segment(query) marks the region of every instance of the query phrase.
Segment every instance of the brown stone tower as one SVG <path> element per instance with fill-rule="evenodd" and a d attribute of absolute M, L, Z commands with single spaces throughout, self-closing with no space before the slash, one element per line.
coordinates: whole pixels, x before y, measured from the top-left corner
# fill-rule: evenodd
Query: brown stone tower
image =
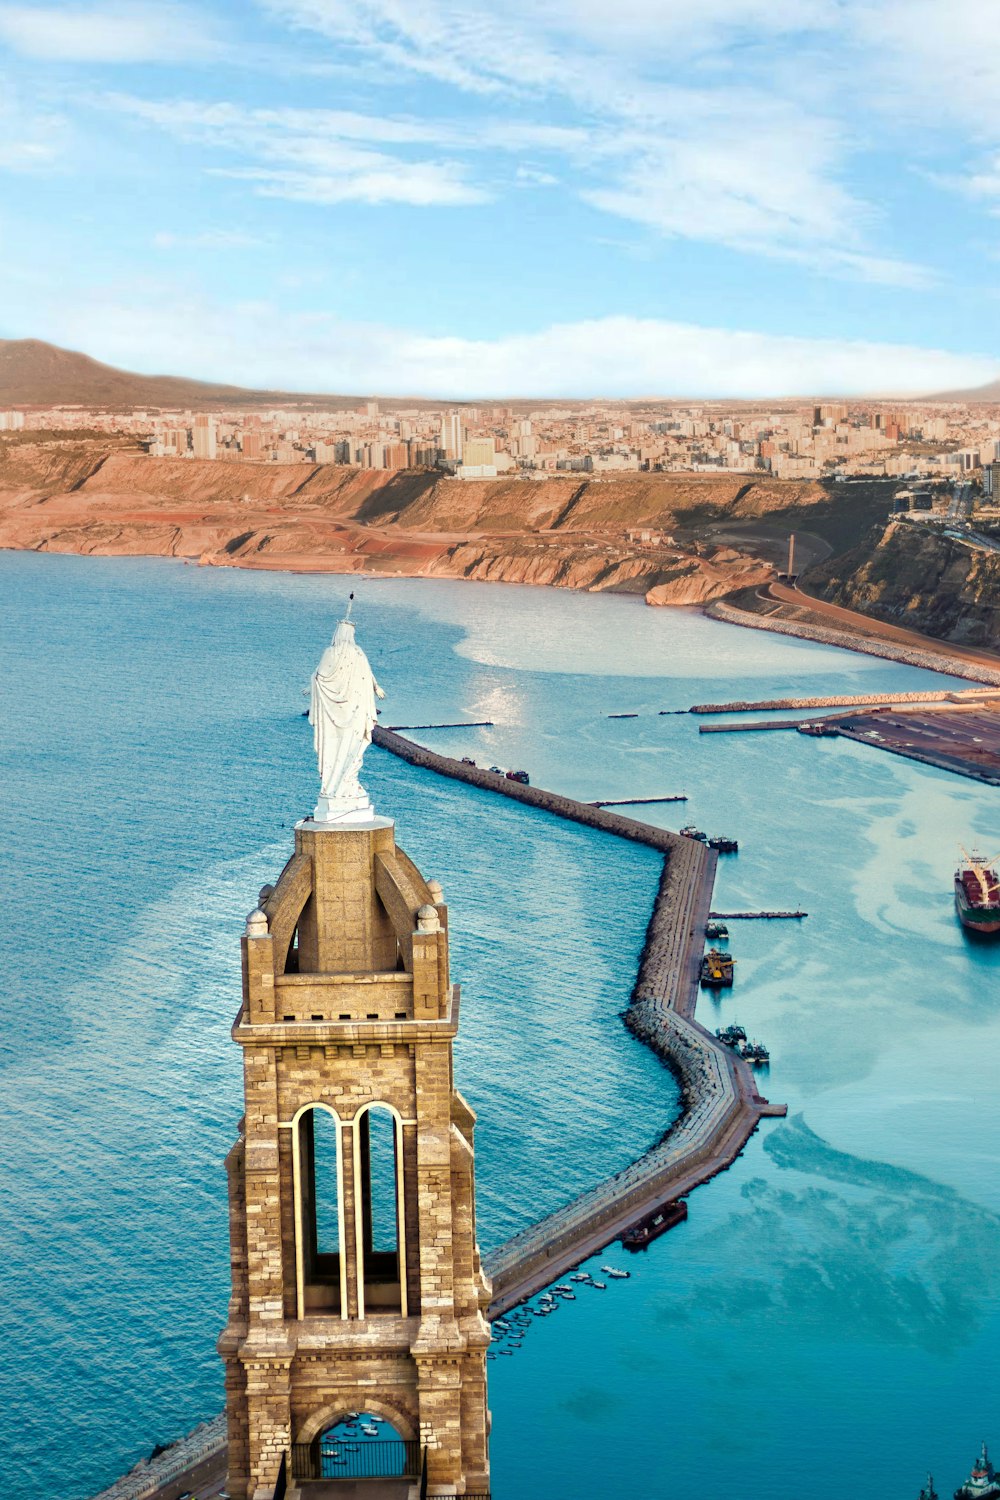
<path fill-rule="evenodd" d="M 424 1468 L 429 1495 L 487 1494 L 489 1485 L 485 1360 L 489 1287 L 480 1265 L 474 1210 L 473 1113 L 453 1086 L 452 1047 L 458 1024 L 458 990 L 449 980 L 447 909 L 395 841 L 392 822 L 379 819 L 339 828 L 306 820 L 295 828 L 295 853 L 248 922 L 243 944 L 243 1004 L 232 1031 L 244 1056 L 245 1118 L 228 1162 L 233 1296 L 219 1348 L 226 1365 L 230 1494 L 234 1500 L 271 1500 L 284 1457 L 290 1497 L 335 1496 L 340 1485 L 324 1459 L 323 1435 L 349 1413 L 373 1412 L 393 1426 L 407 1455 L 401 1474 Z"/>

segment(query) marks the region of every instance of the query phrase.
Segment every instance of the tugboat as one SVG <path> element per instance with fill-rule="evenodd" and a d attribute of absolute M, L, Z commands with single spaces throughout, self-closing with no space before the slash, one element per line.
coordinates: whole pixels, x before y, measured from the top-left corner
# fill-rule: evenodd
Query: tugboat
<path fill-rule="evenodd" d="M 735 961 L 731 955 L 715 948 L 711 948 L 701 961 L 700 982 L 702 987 L 713 988 L 732 987 Z"/>
<path fill-rule="evenodd" d="M 1000 931 L 1000 880 L 996 867 L 997 859 L 989 860 L 975 851 L 970 854 L 963 849 L 964 862 L 955 872 L 955 901 L 958 917 L 964 927 L 977 932 L 991 934 Z"/>
<path fill-rule="evenodd" d="M 679 835 L 699 841 L 703 843 L 707 843 L 707 836 L 704 832 L 699 830 L 693 825 L 686 825 L 679 830 Z"/>
<path fill-rule="evenodd" d="M 728 939 L 728 927 L 723 923 L 715 919 L 711 919 L 706 923 L 705 930 L 706 937 L 712 940 Z"/>
<path fill-rule="evenodd" d="M 755 1040 L 744 1043 L 739 1049 L 739 1053 L 743 1060 L 753 1065 L 764 1065 L 769 1063 L 770 1057 L 769 1051 L 763 1043 Z"/>
<path fill-rule="evenodd" d="M 523 770 L 511 770 L 506 773 L 506 779 L 525 785 L 530 785 L 530 780 L 528 773 Z"/>
<path fill-rule="evenodd" d="M 986 1442 L 982 1444 L 980 1456 L 973 1465 L 969 1479 L 955 1493 L 955 1500 L 997 1500 L 1000 1495 L 1000 1486 L 993 1466 L 989 1459 Z"/>
<path fill-rule="evenodd" d="M 933 1476 L 928 1473 L 926 1486 L 921 1489 L 918 1500 L 939 1500 L 938 1494 L 934 1486 Z"/>
<path fill-rule="evenodd" d="M 744 1028 L 737 1024 L 731 1024 L 722 1029 L 717 1029 L 715 1034 L 718 1040 L 724 1045 L 735 1049 L 742 1043 L 747 1042 L 747 1034 Z"/>
<path fill-rule="evenodd" d="M 738 840 L 729 837 L 717 836 L 708 839 L 708 846 L 720 853 L 737 853 L 739 848 Z"/>
<path fill-rule="evenodd" d="M 621 1243 L 624 1248 L 634 1252 L 645 1249 L 650 1242 L 688 1218 L 687 1202 L 682 1199 L 666 1205 L 641 1221 L 621 1236 Z"/>

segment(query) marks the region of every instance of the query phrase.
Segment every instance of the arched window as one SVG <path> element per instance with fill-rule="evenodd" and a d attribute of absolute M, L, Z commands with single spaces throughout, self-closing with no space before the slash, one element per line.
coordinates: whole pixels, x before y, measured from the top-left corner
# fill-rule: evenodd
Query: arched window
<path fill-rule="evenodd" d="M 364 1108 L 356 1118 L 355 1169 L 359 1190 L 356 1195 L 359 1273 L 359 1282 L 363 1287 L 364 1315 L 383 1313 L 406 1313 L 402 1127 L 399 1115 L 386 1104 L 373 1104 Z"/>
<path fill-rule="evenodd" d="M 295 1123 L 294 1156 L 296 1221 L 296 1268 L 299 1317 L 312 1313 L 346 1316 L 346 1270 L 343 1241 L 342 1189 L 343 1174 L 340 1156 L 340 1123 L 334 1111 L 317 1104 L 301 1111 Z"/>

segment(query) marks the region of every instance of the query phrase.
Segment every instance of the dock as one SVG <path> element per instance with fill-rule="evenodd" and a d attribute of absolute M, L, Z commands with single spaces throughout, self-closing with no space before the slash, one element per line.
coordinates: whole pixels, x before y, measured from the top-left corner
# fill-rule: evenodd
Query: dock
<path fill-rule="evenodd" d="M 745 722 L 741 721 L 728 722 L 721 724 L 699 724 L 699 734 L 758 731 L 787 730 L 797 729 L 802 721 L 789 719 L 776 720 L 769 720 Z"/>
<path fill-rule="evenodd" d="M 686 794 L 668 795 L 597 801 L 592 802 L 587 805 L 600 808 L 624 806 L 632 806 L 684 802 L 688 800 Z"/>
<path fill-rule="evenodd" d="M 808 912 L 801 910 L 772 910 L 768 911 L 710 912 L 708 917 L 712 920 L 763 920 L 786 919 L 803 919 L 808 916 Z"/>
<path fill-rule="evenodd" d="M 462 721 L 451 723 L 400 725 L 385 726 L 390 732 L 436 730 L 487 727 L 494 727 L 493 721 Z"/>

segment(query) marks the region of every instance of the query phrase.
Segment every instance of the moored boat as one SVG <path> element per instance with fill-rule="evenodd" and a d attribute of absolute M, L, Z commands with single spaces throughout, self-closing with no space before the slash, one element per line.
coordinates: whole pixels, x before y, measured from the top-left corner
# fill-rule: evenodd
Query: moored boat
<path fill-rule="evenodd" d="M 964 861 L 956 871 L 954 881 L 956 910 L 962 925 L 968 929 L 982 933 L 995 933 L 1000 931 L 1000 879 L 997 872 L 995 859 L 991 860 L 974 851 L 970 854 L 963 850 Z"/>
<path fill-rule="evenodd" d="M 689 1214 L 686 1200 L 681 1199 L 665 1205 L 654 1213 L 648 1216 L 620 1237 L 623 1247 L 633 1251 L 643 1249 L 653 1240 L 685 1220 Z"/>
<path fill-rule="evenodd" d="M 719 988 L 732 986 L 735 961 L 731 955 L 713 947 L 704 956 L 701 962 L 700 983 L 702 987 Z"/>

